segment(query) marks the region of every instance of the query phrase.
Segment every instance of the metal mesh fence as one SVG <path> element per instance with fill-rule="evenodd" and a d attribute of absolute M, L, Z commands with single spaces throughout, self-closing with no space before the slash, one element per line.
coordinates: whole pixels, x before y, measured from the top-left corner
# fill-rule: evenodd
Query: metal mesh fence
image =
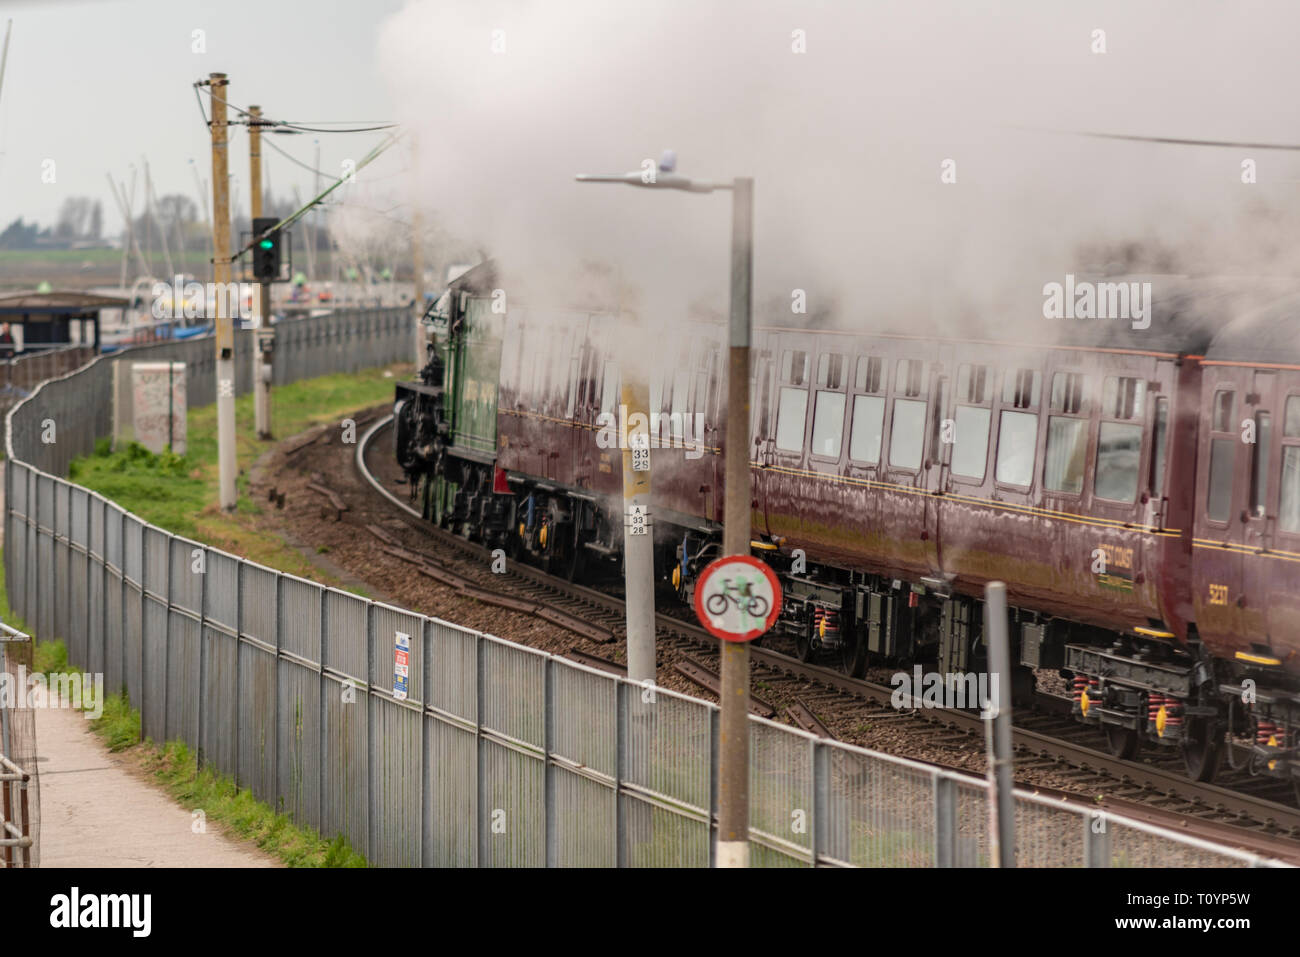
<path fill-rule="evenodd" d="M 45 385 L 10 414 L 5 506 L 5 573 L 12 604 L 41 638 L 65 638 L 72 666 L 103 671 L 108 689 L 125 688 L 153 740 L 179 740 L 260 799 L 326 835 L 342 834 L 374 864 L 390 866 L 708 866 L 712 861 L 717 791 L 718 722 L 716 706 L 662 689 L 650 688 L 478 632 L 308 582 L 164 532 L 56 476 L 109 430 L 112 364 L 104 359 Z M 755 866 L 988 866 L 988 800 L 985 782 L 826 740 L 754 717 L 750 783 L 752 862 Z M 1261 859 L 1154 828 L 1017 794 L 1017 855 L 1023 866 L 1257 865 Z M 409 314 L 374 312 L 279 326 L 277 382 L 404 359 L 410 349 Z M 191 403 L 213 395 L 208 341 L 145 347 L 191 363 Z M 40 422 L 62 422 L 56 443 L 42 442 Z"/>

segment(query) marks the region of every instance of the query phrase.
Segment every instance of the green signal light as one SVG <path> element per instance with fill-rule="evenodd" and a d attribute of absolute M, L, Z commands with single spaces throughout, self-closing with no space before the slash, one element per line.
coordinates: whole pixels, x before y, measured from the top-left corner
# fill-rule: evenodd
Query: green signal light
<path fill-rule="evenodd" d="M 259 244 L 261 249 L 270 249 L 274 248 L 274 244 L 271 240 L 267 239 L 263 239 Z"/>

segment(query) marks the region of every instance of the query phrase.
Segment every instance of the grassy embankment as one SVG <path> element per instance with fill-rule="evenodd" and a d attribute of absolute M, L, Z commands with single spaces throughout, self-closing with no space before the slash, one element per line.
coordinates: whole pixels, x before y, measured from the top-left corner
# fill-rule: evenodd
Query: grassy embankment
<path fill-rule="evenodd" d="M 137 445 L 111 453 L 104 442 L 94 455 L 74 461 L 70 476 L 159 527 L 303 577 L 327 581 L 305 557 L 259 526 L 263 505 L 247 498 L 247 470 L 269 444 L 253 438 L 251 395 L 236 402 L 240 502 L 233 515 L 225 515 L 217 507 L 217 449 L 214 405 L 193 409 L 188 416 L 188 449 L 185 456 L 151 453 Z M 365 866 L 365 860 L 340 837 L 328 842 L 310 828 L 299 827 L 245 790 L 236 789 L 233 779 L 207 768 L 199 772 L 195 756 L 183 742 L 140 742 L 140 715 L 121 691 L 105 700 L 103 717 L 91 724 L 112 751 L 135 751 L 151 777 L 185 808 L 202 808 L 207 819 L 250 841 L 290 866 Z M 353 375 L 333 375 L 278 388 L 273 394 L 272 429 L 282 438 L 391 399 L 393 381 L 377 369 Z M 40 641 L 35 652 L 34 670 L 46 672 L 67 671 L 68 663 L 63 641 Z M 21 628 L 12 618 L 0 579 L 0 619 Z"/>

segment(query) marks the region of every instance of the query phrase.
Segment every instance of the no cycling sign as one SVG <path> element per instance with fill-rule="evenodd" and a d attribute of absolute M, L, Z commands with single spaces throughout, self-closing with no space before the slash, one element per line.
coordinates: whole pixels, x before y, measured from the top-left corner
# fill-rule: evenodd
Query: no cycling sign
<path fill-rule="evenodd" d="M 737 555 L 718 558 L 704 569 L 695 588 L 694 607 L 698 619 L 709 632 L 724 641 L 743 642 L 753 640 L 768 631 L 775 622 L 781 609 L 782 591 L 776 575 L 764 562 L 750 556 Z"/>

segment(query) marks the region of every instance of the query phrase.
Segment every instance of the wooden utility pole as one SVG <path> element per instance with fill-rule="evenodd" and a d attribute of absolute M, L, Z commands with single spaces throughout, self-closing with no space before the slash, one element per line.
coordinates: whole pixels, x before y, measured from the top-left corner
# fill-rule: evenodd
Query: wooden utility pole
<path fill-rule="evenodd" d="M 415 362 L 417 371 L 423 367 L 427 360 L 425 334 L 422 322 L 425 306 L 424 266 L 423 247 L 423 220 L 421 198 L 419 187 L 420 178 L 418 140 L 413 133 L 412 138 L 413 201 L 412 210 L 412 262 L 414 273 L 414 308 Z"/>
<path fill-rule="evenodd" d="M 274 333 L 271 327 L 271 283 L 263 282 L 258 284 L 258 308 L 254 323 L 257 347 L 252 354 L 254 387 L 255 425 L 258 438 L 264 440 L 271 439 L 270 406 L 271 359 L 273 354 Z M 254 222 L 263 215 L 262 169 L 260 143 L 261 107 L 253 104 L 249 109 L 251 213 Z"/>
<path fill-rule="evenodd" d="M 236 476 L 234 331 L 228 296 L 231 279 L 227 101 L 228 80 L 225 73 L 210 73 L 207 84 L 210 88 L 213 209 L 213 272 L 216 291 L 215 341 L 219 475 L 219 503 L 223 510 L 234 510 L 237 499 Z"/>

